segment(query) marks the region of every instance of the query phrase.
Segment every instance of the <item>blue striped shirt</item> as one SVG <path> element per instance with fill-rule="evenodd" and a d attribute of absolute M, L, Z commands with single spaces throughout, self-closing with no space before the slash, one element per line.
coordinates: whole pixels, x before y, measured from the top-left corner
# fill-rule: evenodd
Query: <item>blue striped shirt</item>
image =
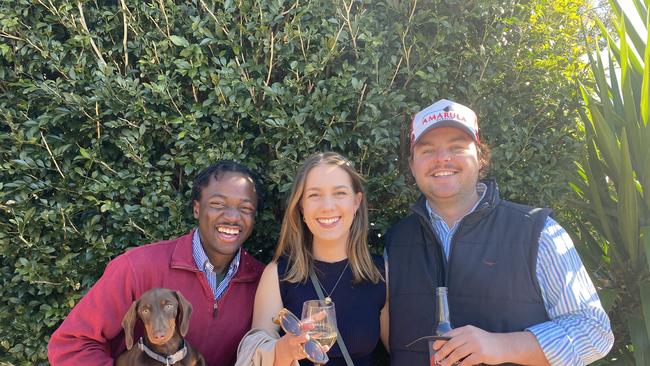
<path fill-rule="evenodd" d="M 210 262 L 202 246 L 198 227 L 194 233 L 192 240 L 192 249 L 193 257 L 198 269 L 203 272 L 214 295 L 214 299 L 217 300 L 221 297 L 227 288 L 230 282 L 237 272 L 239 265 L 241 253 L 241 247 L 234 257 L 230 264 L 227 272 L 223 280 L 217 283 L 217 274 L 214 270 L 214 266 Z"/>
<path fill-rule="evenodd" d="M 536 271 L 536 275 L 544 301 L 544 305 L 550 320 L 527 328 L 537 339 L 550 365 L 585 365 L 603 357 L 612 347 L 614 339 L 608 316 L 602 307 L 596 291 L 567 232 L 554 220 L 548 217 L 540 236 Z M 427 200 L 427 208 L 432 226 L 441 244 L 446 257 L 449 257 L 451 240 L 462 218 L 449 227 L 442 218 L 431 209 Z M 478 183 L 477 191 L 482 200 L 487 188 L 484 183 Z M 478 205 L 477 203 L 465 216 L 475 210 Z"/>

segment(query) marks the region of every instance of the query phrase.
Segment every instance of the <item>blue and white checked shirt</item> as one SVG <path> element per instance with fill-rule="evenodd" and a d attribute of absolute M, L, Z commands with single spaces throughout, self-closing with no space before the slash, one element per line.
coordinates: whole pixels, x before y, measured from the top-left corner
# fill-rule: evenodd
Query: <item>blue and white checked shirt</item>
<path fill-rule="evenodd" d="M 612 346 L 614 340 L 610 325 L 609 319 L 601 305 L 595 289 L 568 234 L 556 221 L 548 217 L 540 236 L 536 274 L 540 286 L 545 308 L 551 320 L 527 328 L 537 339 L 546 357 L 551 365 L 585 365 L 598 359 L 607 353 Z M 449 258 L 451 240 L 462 218 L 449 227 L 442 218 L 432 211 L 427 201 L 427 208 L 432 226 L 441 244 L 446 257 Z M 479 183 L 476 188 L 481 201 L 487 188 L 485 184 Z M 474 211 L 478 205 L 477 203 L 465 216 Z"/>
<path fill-rule="evenodd" d="M 233 259 L 223 280 L 217 284 L 217 275 L 214 271 L 214 267 L 210 262 L 202 246 L 198 227 L 194 233 L 192 240 L 192 247 L 193 257 L 198 269 L 202 271 L 206 277 L 214 295 L 214 299 L 217 300 L 221 297 L 227 288 L 230 282 L 237 272 L 239 266 L 241 253 L 241 247 Z"/>

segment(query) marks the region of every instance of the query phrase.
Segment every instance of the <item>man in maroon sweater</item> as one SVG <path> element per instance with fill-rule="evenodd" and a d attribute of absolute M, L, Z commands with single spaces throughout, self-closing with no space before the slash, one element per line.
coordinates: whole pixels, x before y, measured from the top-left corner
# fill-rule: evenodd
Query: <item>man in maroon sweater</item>
<path fill-rule="evenodd" d="M 150 288 L 164 287 L 180 291 L 193 307 L 187 341 L 204 356 L 208 365 L 234 365 L 238 343 L 251 326 L 254 295 L 264 266 L 240 247 L 251 233 L 258 207 L 259 184 L 253 173 L 245 167 L 232 161 L 220 161 L 198 174 L 192 187 L 192 208 L 194 216 L 198 221 L 198 227 L 181 237 L 142 246 L 127 251 L 110 262 L 103 275 L 74 308 L 52 336 L 48 345 L 48 357 L 51 365 L 113 365 L 115 358 L 125 351 L 124 334 L 121 325 L 122 318 L 132 303 Z M 143 334 L 142 326 L 137 324 L 133 339 L 138 340 Z"/>

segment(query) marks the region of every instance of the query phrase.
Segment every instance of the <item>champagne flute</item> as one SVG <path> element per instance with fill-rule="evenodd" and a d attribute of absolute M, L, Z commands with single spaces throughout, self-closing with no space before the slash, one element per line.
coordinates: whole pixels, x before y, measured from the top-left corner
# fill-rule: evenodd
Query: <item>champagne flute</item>
<path fill-rule="evenodd" d="M 306 332 L 310 337 L 310 338 L 316 341 L 322 346 L 329 350 L 336 341 L 337 335 L 337 329 L 335 309 L 334 303 L 321 300 L 308 300 L 303 303 L 302 314 L 302 323 L 311 323 L 314 327 Z"/>

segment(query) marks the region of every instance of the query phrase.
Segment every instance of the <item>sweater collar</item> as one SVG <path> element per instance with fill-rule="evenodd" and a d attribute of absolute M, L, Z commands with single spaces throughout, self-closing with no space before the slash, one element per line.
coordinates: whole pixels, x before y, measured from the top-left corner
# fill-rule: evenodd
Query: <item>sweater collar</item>
<path fill-rule="evenodd" d="M 200 270 L 197 266 L 194 259 L 192 249 L 192 238 L 196 229 L 193 230 L 177 239 L 175 246 L 173 250 L 170 265 L 171 268 L 180 269 L 196 272 L 200 272 Z M 253 270 L 253 268 L 257 268 L 256 261 L 247 251 L 242 248 L 240 252 L 240 257 L 239 268 L 232 281 L 239 282 L 245 282 L 256 281 L 259 277 L 259 270 Z"/>
<path fill-rule="evenodd" d="M 196 228 L 192 237 L 192 250 L 195 263 L 198 269 L 205 273 L 215 272 L 215 268 L 210 262 L 208 257 L 202 245 L 199 229 Z M 225 277 L 228 279 L 232 278 L 239 268 L 242 248 L 240 247 L 228 266 L 228 267 L 224 269 Z"/>

